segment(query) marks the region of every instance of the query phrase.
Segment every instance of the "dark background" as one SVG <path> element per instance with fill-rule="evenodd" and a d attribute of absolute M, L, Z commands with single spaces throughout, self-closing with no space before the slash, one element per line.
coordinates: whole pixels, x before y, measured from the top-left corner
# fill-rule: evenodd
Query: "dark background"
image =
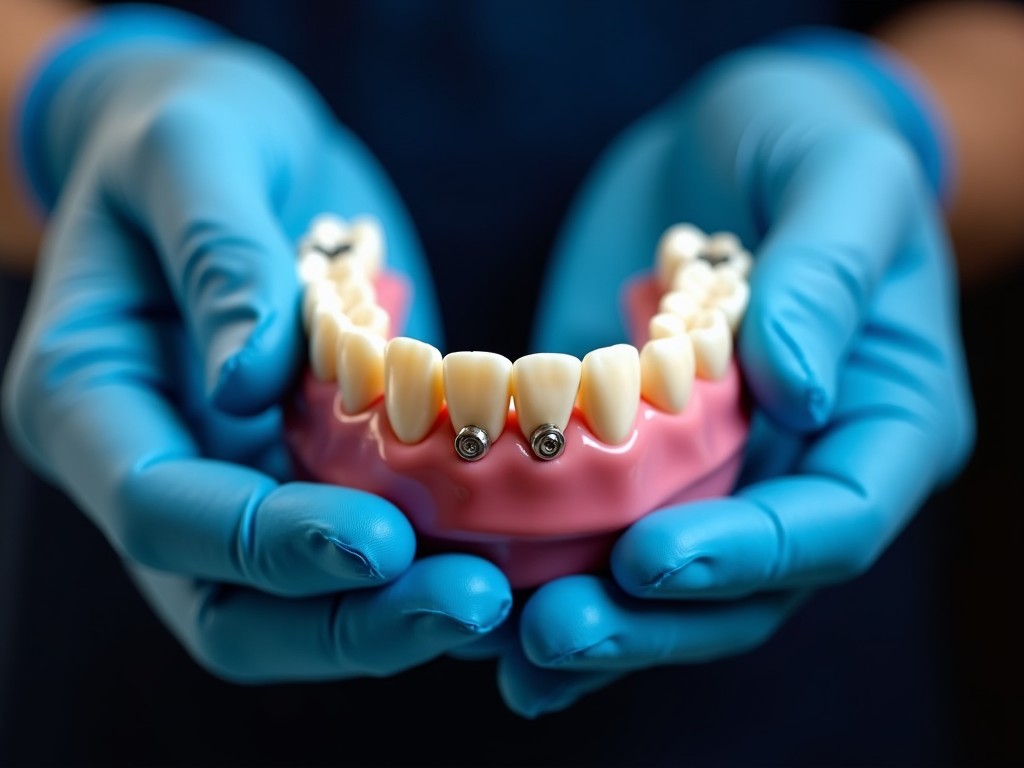
<path fill-rule="evenodd" d="M 200 670 L 167 634 L 132 588 L 107 544 L 61 494 L 34 479 L 0 439 L 0 765 L 28 763 L 281 764 L 802 764 L 1024 764 L 1024 666 L 1018 616 L 1022 606 L 1024 526 L 1017 497 L 1024 429 L 1020 332 L 1024 329 L 1024 272 L 1020 272 L 963 300 L 963 322 L 979 422 L 978 447 L 964 476 L 930 503 L 868 574 L 850 584 L 823 590 L 764 647 L 743 657 L 713 664 L 639 674 L 561 714 L 529 723 L 506 712 L 497 694 L 491 664 L 440 661 L 391 680 L 246 688 L 221 683 Z M 619 129 L 667 96 L 709 58 L 790 25 L 836 21 L 865 30 L 897 6 L 888 3 L 748 3 L 685 5 L 677 3 L 451 3 L 431 6 L 388 1 L 376 3 L 185 2 L 293 59 L 382 160 L 408 203 L 435 268 L 451 346 L 522 354 L 544 259 L 573 192 L 599 151 Z M 468 327 L 456 323 L 458 301 L 468 286 L 490 282 L 498 264 L 509 278 L 493 288 L 494 315 L 505 322 Z M 22 280 L 0 279 L 0 367 L 6 359 L 27 286 Z"/>

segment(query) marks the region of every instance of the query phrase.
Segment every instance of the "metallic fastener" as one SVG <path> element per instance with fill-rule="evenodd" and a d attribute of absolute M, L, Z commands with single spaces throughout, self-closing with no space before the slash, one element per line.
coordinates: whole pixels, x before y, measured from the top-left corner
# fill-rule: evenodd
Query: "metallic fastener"
<path fill-rule="evenodd" d="M 455 439 L 455 450 L 461 458 L 467 461 L 476 461 L 484 457 L 490 448 L 490 441 L 486 431 L 477 426 L 469 425 L 461 429 Z"/>
<path fill-rule="evenodd" d="M 536 456 L 542 460 L 549 461 L 554 459 L 561 455 L 565 446 L 565 439 L 561 430 L 553 424 L 543 424 L 533 431 L 530 440 L 531 449 Z"/>

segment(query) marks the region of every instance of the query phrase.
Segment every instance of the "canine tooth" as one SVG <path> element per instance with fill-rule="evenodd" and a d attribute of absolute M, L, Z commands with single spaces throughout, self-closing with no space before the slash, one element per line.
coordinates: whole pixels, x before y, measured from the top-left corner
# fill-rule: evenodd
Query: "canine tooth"
<path fill-rule="evenodd" d="M 334 255 L 349 236 L 349 228 L 345 220 L 333 214 L 321 214 L 314 218 L 310 225 L 309 240 L 314 246 L 328 255 Z"/>
<path fill-rule="evenodd" d="M 583 358 L 578 403 L 591 431 L 602 441 L 613 445 L 623 443 L 632 432 L 640 397 L 641 379 L 639 356 L 636 348 L 626 343 L 592 350 Z"/>
<path fill-rule="evenodd" d="M 363 411 L 384 393 L 385 348 L 386 342 L 378 335 L 360 328 L 354 327 L 343 331 L 339 334 L 337 346 L 337 379 L 341 395 L 341 407 L 346 414 L 355 414 Z"/>
<path fill-rule="evenodd" d="M 732 353 L 732 336 L 725 314 L 720 310 L 712 308 L 700 312 L 692 318 L 689 324 L 688 334 L 693 344 L 696 373 L 701 378 L 714 380 L 722 378 L 726 373 Z"/>
<path fill-rule="evenodd" d="M 350 254 L 346 254 L 331 260 L 328 270 L 328 276 L 336 283 L 341 284 L 351 280 L 369 280 L 364 263 Z"/>
<path fill-rule="evenodd" d="M 327 257 L 320 251 L 314 248 L 310 248 L 301 251 L 296 266 L 298 277 L 303 284 L 308 284 L 318 280 L 327 279 L 330 263 Z"/>
<path fill-rule="evenodd" d="M 543 425 L 549 424 L 564 432 L 570 418 L 580 384 L 582 365 L 580 360 L 574 356 L 558 353 L 539 353 L 521 357 L 514 362 L 512 370 L 512 394 L 521 431 L 529 441 L 536 429 Z"/>
<path fill-rule="evenodd" d="M 668 312 L 660 312 L 652 317 L 649 323 L 649 339 L 658 339 L 680 335 L 684 335 L 686 331 L 686 324 L 683 318 L 674 313 Z"/>
<path fill-rule="evenodd" d="M 706 237 L 701 230 L 690 224 L 679 224 L 671 226 L 662 236 L 657 247 L 657 271 L 659 280 L 662 286 L 667 288 L 671 284 L 672 279 L 678 268 L 687 263 L 694 261 L 705 247 Z"/>
<path fill-rule="evenodd" d="M 317 307 L 313 315 L 309 341 L 309 360 L 315 376 L 322 381 L 333 381 L 336 376 L 336 357 L 338 337 L 341 332 L 350 327 L 352 323 L 337 308 L 323 305 Z"/>
<path fill-rule="evenodd" d="M 316 280 L 305 285 L 302 304 L 302 315 L 305 329 L 310 332 L 314 313 L 318 307 L 331 308 L 341 311 L 341 303 L 340 298 L 337 294 L 335 286 L 332 282 L 325 280 Z"/>
<path fill-rule="evenodd" d="M 343 309 L 350 310 L 362 304 L 375 304 L 377 297 L 376 291 L 373 286 L 368 280 L 357 278 L 335 283 L 337 292 L 340 298 Z"/>
<path fill-rule="evenodd" d="M 362 303 L 348 310 L 347 314 L 353 325 L 377 334 L 386 339 L 390 329 L 390 318 L 387 312 L 381 307 L 373 303 Z"/>
<path fill-rule="evenodd" d="M 703 307 L 698 300 L 688 293 L 681 291 L 673 291 L 664 295 L 660 301 L 659 308 L 659 313 L 669 313 L 675 315 L 685 321 L 686 321 Z"/>
<path fill-rule="evenodd" d="M 730 269 L 717 269 L 709 303 L 710 305 L 722 311 L 725 315 L 731 330 L 735 332 L 741 321 L 749 300 L 749 285 L 738 273 Z"/>
<path fill-rule="evenodd" d="M 640 353 L 641 391 L 643 398 L 661 410 L 671 413 L 679 413 L 685 408 L 690 396 L 695 375 L 695 357 L 692 341 L 686 334 L 669 338 L 653 339 L 645 344 Z"/>
<path fill-rule="evenodd" d="M 397 337 L 386 344 L 384 354 L 384 391 L 386 412 L 393 431 L 400 441 L 407 444 L 417 443 L 426 436 L 440 412 L 443 402 L 442 364 L 440 352 L 433 346 L 408 337 Z"/>
<path fill-rule="evenodd" d="M 371 217 L 358 217 L 353 220 L 350 230 L 350 235 L 352 246 L 352 254 L 364 264 L 368 276 L 373 277 L 378 273 L 383 263 L 385 246 L 383 231 L 379 222 Z"/>
<path fill-rule="evenodd" d="M 511 389 L 512 362 L 503 356 L 489 352 L 463 351 L 447 354 L 443 360 L 443 371 L 445 396 L 452 425 L 457 434 L 465 426 L 475 426 L 483 429 L 492 444 L 503 431 L 507 419 Z"/>

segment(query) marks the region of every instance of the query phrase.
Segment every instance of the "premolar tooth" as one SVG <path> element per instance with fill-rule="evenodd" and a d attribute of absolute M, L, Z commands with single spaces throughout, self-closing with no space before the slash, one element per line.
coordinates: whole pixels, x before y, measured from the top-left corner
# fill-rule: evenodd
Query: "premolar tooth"
<path fill-rule="evenodd" d="M 352 222 L 349 234 L 352 245 L 352 254 L 364 264 L 368 276 L 372 278 L 379 272 L 383 263 L 385 246 L 383 233 L 380 223 L 372 217 L 357 217 Z"/>
<path fill-rule="evenodd" d="M 341 311 L 341 302 L 334 284 L 327 280 L 316 280 L 305 285 L 302 304 L 302 314 L 304 326 L 307 332 L 311 331 L 313 316 L 318 307 L 334 309 Z"/>
<path fill-rule="evenodd" d="M 386 341 L 377 334 L 358 328 L 350 328 L 339 333 L 337 348 L 337 378 L 341 395 L 341 408 L 347 414 L 361 413 L 384 393 L 384 358 Z"/>
<path fill-rule="evenodd" d="M 671 413 L 679 413 L 685 408 L 690 396 L 695 374 L 695 356 L 692 342 L 689 336 L 682 335 L 669 338 L 653 339 L 645 344 L 640 353 L 641 391 L 643 398 L 661 410 Z"/>
<path fill-rule="evenodd" d="M 498 439 L 507 421 L 511 388 L 512 361 L 500 355 L 488 352 L 464 351 L 447 354 L 443 360 L 444 389 L 450 419 L 456 433 L 466 426 L 474 426 L 484 429 L 491 444 Z"/>
<path fill-rule="evenodd" d="M 682 265 L 694 261 L 705 248 L 706 237 L 701 230 L 690 224 L 678 224 L 671 227 L 662 235 L 657 248 L 657 270 L 659 281 L 664 288 L 669 287 L 676 272 Z"/>
<path fill-rule="evenodd" d="M 512 392 L 520 428 L 525 437 L 530 440 L 535 430 L 544 425 L 551 425 L 564 432 L 570 418 L 580 384 L 582 364 L 575 356 L 557 353 L 539 353 L 521 357 L 514 362 L 512 370 Z"/>
<path fill-rule="evenodd" d="M 351 326 L 351 322 L 336 308 L 321 304 L 314 312 L 312 319 L 309 342 L 309 353 L 310 363 L 315 376 L 322 381 L 333 381 L 336 377 L 336 358 L 338 338 L 340 333 Z"/>
<path fill-rule="evenodd" d="M 362 303 L 348 310 L 347 314 L 353 325 L 377 334 L 383 338 L 387 338 L 390 328 L 390 318 L 387 312 L 381 307 L 373 303 Z"/>
<path fill-rule="evenodd" d="M 715 280 L 709 304 L 722 311 L 725 315 L 731 330 L 735 332 L 741 321 L 749 300 L 749 285 L 738 273 L 730 269 L 720 269 L 716 271 Z"/>
<path fill-rule="evenodd" d="M 327 275 L 334 281 L 339 284 L 344 283 L 350 280 L 369 280 L 364 263 L 350 254 L 346 254 L 331 260 Z"/>
<path fill-rule="evenodd" d="M 362 304 L 375 304 L 377 297 L 376 291 L 372 284 L 364 278 L 352 278 L 343 282 L 336 282 L 336 289 L 341 301 L 342 306 L 346 311 L 354 308 Z"/>
<path fill-rule="evenodd" d="M 386 412 L 393 431 L 400 442 L 413 445 L 423 439 L 433 425 L 443 405 L 442 365 L 440 352 L 433 346 L 417 340 L 405 337 L 397 337 L 386 344 L 384 355 L 384 391 Z"/>
<path fill-rule="evenodd" d="M 620 344 L 594 350 L 583 357 L 578 403 L 591 430 L 601 441 L 614 445 L 625 442 L 632 433 L 640 397 L 641 378 L 638 352 L 632 345 Z"/>
<path fill-rule="evenodd" d="M 659 313 L 669 313 L 675 315 L 680 318 L 685 322 L 693 315 L 702 309 L 702 305 L 698 300 L 689 293 L 682 291 L 672 291 L 664 295 L 660 301 L 659 308 Z"/>
<path fill-rule="evenodd" d="M 652 317 L 649 323 L 649 339 L 658 339 L 681 335 L 684 335 L 686 331 L 686 323 L 683 318 L 674 313 L 668 312 L 660 312 Z"/>
<path fill-rule="evenodd" d="M 675 274 L 672 285 L 673 291 L 686 293 L 693 297 L 699 304 L 703 304 L 709 296 L 715 282 L 716 273 L 713 267 L 705 261 L 696 261 L 685 266 Z"/>
<path fill-rule="evenodd" d="M 721 379 L 727 371 L 732 352 L 732 335 L 725 314 L 720 310 L 712 308 L 700 312 L 692 318 L 689 324 L 688 334 L 693 345 L 695 359 L 696 375 L 702 378 L 715 380 Z"/>

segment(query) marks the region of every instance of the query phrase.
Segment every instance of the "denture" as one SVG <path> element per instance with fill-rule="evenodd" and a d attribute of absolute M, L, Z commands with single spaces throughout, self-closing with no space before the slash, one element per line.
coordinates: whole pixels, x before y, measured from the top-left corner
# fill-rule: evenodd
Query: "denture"
<path fill-rule="evenodd" d="M 414 524 L 424 550 L 474 552 L 491 560 L 505 572 L 514 587 L 530 587 L 567 574 L 605 570 L 612 544 L 624 528 L 659 507 L 729 493 L 738 474 L 749 424 L 732 337 L 746 309 L 751 256 L 731 233 L 706 234 L 688 223 L 671 226 L 660 239 L 653 271 L 624 286 L 623 306 L 633 344 L 618 344 L 590 351 L 583 359 L 555 352 L 531 354 L 514 361 L 484 350 L 442 353 L 427 342 L 392 334 L 402 328 L 414 289 L 401 275 L 384 270 L 384 234 L 375 219 L 321 215 L 298 245 L 297 271 L 304 288 L 302 311 L 309 342 L 309 364 L 286 410 L 286 436 L 298 476 L 375 493 L 395 503 Z"/>

